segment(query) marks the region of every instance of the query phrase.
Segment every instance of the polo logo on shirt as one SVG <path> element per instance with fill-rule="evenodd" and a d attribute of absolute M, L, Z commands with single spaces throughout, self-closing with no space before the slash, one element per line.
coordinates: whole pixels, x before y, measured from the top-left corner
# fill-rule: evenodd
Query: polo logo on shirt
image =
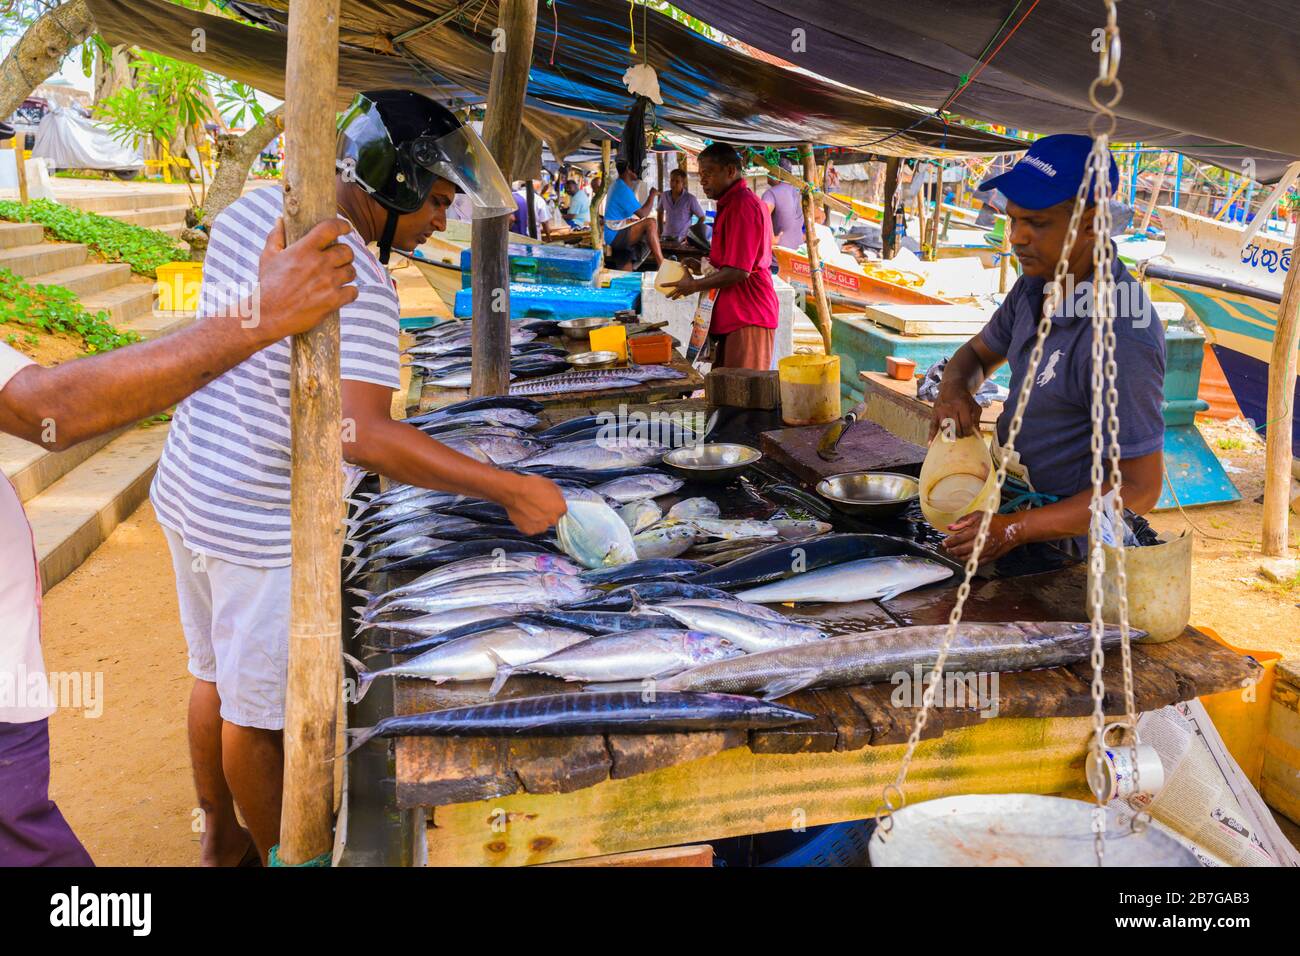
<path fill-rule="evenodd" d="M 1056 174 L 1055 166 L 1035 156 L 1026 155 L 1018 162 L 1034 167 L 1048 176 L 1054 178 Z"/>
<path fill-rule="evenodd" d="M 1046 366 L 1036 378 L 1036 385 L 1042 387 L 1053 381 L 1056 376 L 1056 367 L 1063 353 L 1061 349 L 1056 349 L 1050 355 Z"/>

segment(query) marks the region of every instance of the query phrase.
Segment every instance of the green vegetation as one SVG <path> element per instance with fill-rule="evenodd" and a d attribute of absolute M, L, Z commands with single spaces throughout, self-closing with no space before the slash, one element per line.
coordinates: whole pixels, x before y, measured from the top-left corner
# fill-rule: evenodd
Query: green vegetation
<path fill-rule="evenodd" d="M 1224 451 L 1235 450 L 1239 450 L 1245 447 L 1244 443 L 1241 439 L 1233 437 L 1222 437 L 1217 439 L 1216 443 L 1219 449 Z"/>
<path fill-rule="evenodd" d="M 86 352 L 93 353 L 108 351 L 139 340 L 139 336 L 132 332 L 121 332 L 111 325 L 105 312 L 91 314 L 82 307 L 74 293 L 62 287 L 29 284 L 12 272 L 0 268 L 0 324 L 16 325 L 49 333 L 69 333 L 81 337 Z M 22 332 L 25 341 L 33 345 L 39 340 L 32 332 Z M 6 334 L 7 341 L 15 345 L 20 332 Z"/>
<path fill-rule="evenodd" d="M 106 261 L 128 263 L 133 272 L 154 278 L 156 267 L 167 263 L 187 259 L 187 253 L 177 247 L 174 240 L 162 232 L 122 222 L 116 219 L 64 206 L 48 200 L 33 200 L 25 206 L 17 201 L 0 200 L 0 219 L 40 223 L 49 235 L 61 241 L 85 243 Z"/>

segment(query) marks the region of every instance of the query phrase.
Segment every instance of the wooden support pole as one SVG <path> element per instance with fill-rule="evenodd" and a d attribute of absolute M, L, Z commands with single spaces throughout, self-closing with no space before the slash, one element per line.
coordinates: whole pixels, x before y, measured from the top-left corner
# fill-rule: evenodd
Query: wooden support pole
<path fill-rule="evenodd" d="M 1162 162 L 1161 169 L 1148 203 L 1139 228 L 1137 231 L 1144 234 L 1152 217 L 1154 208 L 1158 201 L 1159 196 L 1164 187 L 1167 171 Z M 1161 154 L 1163 160 L 1165 154 Z"/>
<path fill-rule="evenodd" d="M 665 189 L 665 175 L 666 161 L 664 152 L 656 153 L 657 163 L 658 194 L 657 199 L 657 221 L 660 237 L 664 235 L 666 211 L 664 201 Z"/>
<path fill-rule="evenodd" d="M 8 142 L 15 153 L 16 172 L 19 201 L 25 205 L 29 200 L 29 192 L 24 159 L 26 134 L 20 132 Z"/>
<path fill-rule="evenodd" d="M 474 219 L 471 231 L 473 272 L 471 278 L 473 327 L 472 331 L 471 394 L 477 396 L 506 394 L 509 388 L 510 330 L 508 239 L 510 214 L 488 219 Z M 485 143 L 509 180 L 514 176 L 513 168 L 535 36 L 537 0 L 499 0 L 498 25 L 505 38 L 504 48 L 494 54 L 483 130 Z"/>
<path fill-rule="evenodd" d="M 601 142 L 601 191 L 592 195 L 590 218 L 592 248 L 599 250 L 604 248 L 604 218 L 603 213 L 598 212 L 598 204 L 610 190 L 611 169 L 611 142 L 607 138 Z"/>
<path fill-rule="evenodd" d="M 279 856 L 288 865 L 301 864 L 329 852 L 333 844 L 336 720 L 340 682 L 341 622 L 340 561 L 343 533 L 339 328 L 338 313 L 333 313 L 314 329 L 294 337 L 291 354 L 291 607 L 284 737 L 284 779 Z M 285 107 L 286 129 L 290 144 L 284 176 L 284 213 L 286 241 L 292 243 L 321 221 L 336 216 L 335 173 L 335 94 L 338 63 L 338 0 L 292 1 L 289 12 Z"/>
<path fill-rule="evenodd" d="M 826 355 L 832 354 L 832 330 L 830 305 L 826 292 L 816 229 L 812 191 L 805 190 L 802 194 L 802 203 L 805 226 L 805 235 L 811 283 L 818 313 L 817 324 L 823 339 Z M 811 143 L 804 142 L 799 146 L 803 167 L 803 178 L 811 187 L 818 184 L 816 164 Z"/>
<path fill-rule="evenodd" d="M 1289 525 L 1290 489 L 1292 472 L 1294 396 L 1297 370 L 1297 348 L 1300 344 L 1300 272 L 1294 268 L 1288 272 L 1277 314 L 1277 324 L 1273 339 L 1268 376 L 1265 480 L 1261 545 L 1263 554 L 1269 557 L 1285 557 L 1289 549 Z M 1292 247 L 1292 261 L 1300 252 L 1300 239 Z"/>
<path fill-rule="evenodd" d="M 1010 220 L 1008 216 L 1003 215 L 999 217 L 1003 220 L 1003 232 L 1001 244 L 1001 252 L 999 258 L 999 292 L 1006 293 L 1010 285 L 1011 246 L 1010 235 Z"/>
<path fill-rule="evenodd" d="M 540 239 L 541 235 L 538 222 L 536 217 L 535 200 L 536 194 L 531 177 L 525 180 L 525 192 L 527 215 L 526 232 L 532 239 Z"/>
<path fill-rule="evenodd" d="M 896 195 L 898 187 L 898 176 L 900 160 L 898 156 L 889 156 L 885 162 L 885 178 L 883 202 L 884 212 L 882 223 L 882 259 L 892 259 L 896 253 L 898 244 L 897 229 L 897 204 Z"/>

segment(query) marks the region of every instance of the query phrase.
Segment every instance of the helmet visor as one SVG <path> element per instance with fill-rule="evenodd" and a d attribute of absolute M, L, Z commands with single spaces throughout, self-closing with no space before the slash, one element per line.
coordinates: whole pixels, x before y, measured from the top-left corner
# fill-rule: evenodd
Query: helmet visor
<path fill-rule="evenodd" d="M 482 139 L 470 126 L 463 126 L 437 137 L 423 136 L 410 143 L 409 155 L 417 166 L 451 182 L 471 200 L 474 219 L 496 217 L 515 212 L 516 205 L 507 181 Z"/>

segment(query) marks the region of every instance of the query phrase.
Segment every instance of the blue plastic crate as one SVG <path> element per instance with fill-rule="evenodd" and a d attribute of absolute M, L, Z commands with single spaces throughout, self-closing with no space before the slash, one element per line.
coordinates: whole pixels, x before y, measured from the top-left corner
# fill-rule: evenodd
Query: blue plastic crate
<path fill-rule="evenodd" d="M 638 308 L 640 299 L 639 278 L 634 289 L 628 282 L 605 289 L 573 285 L 510 283 L 510 315 L 512 319 L 525 318 L 564 319 L 585 316 L 612 316 L 618 311 Z M 454 314 L 458 317 L 472 316 L 472 290 L 463 288 L 456 295 Z"/>
<path fill-rule="evenodd" d="M 518 243 L 508 245 L 508 258 L 511 283 L 566 284 L 593 285 L 602 264 L 602 252 L 596 249 L 554 245 L 529 245 Z M 467 248 L 462 251 L 460 262 L 463 286 L 468 287 L 472 263 L 471 250 Z"/>

